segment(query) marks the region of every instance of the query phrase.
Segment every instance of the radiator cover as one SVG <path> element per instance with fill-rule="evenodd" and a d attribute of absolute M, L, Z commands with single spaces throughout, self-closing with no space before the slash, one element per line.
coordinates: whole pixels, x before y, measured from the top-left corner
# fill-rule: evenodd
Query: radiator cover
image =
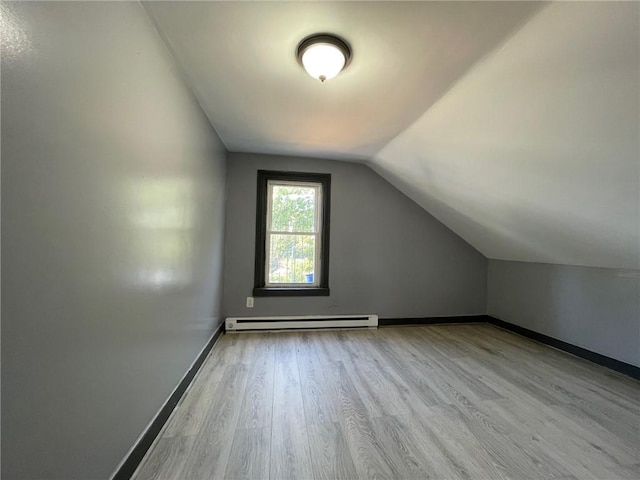
<path fill-rule="evenodd" d="M 353 328 L 363 327 L 366 328 L 376 328 L 378 325 L 378 315 L 318 315 L 314 316 L 276 316 L 254 317 L 229 317 L 225 319 L 225 331 L 262 330 L 299 329 Z"/>

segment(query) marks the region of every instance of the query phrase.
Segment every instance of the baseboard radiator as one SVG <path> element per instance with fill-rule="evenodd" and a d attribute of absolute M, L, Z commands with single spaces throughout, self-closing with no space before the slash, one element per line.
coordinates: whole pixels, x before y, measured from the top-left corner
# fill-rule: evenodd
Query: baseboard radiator
<path fill-rule="evenodd" d="M 228 317 L 225 321 L 225 331 L 262 330 L 301 329 L 351 328 L 376 328 L 378 325 L 378 315 L 319 315 L 317 316 L 282 316 L 260 317 Z"/>

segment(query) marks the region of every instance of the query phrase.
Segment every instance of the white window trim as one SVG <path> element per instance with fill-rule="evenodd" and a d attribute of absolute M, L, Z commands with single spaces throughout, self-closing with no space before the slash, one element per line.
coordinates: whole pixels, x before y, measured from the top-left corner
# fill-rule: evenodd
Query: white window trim
<path fill-rule="evenodd" d="M 321 182 L 304 182 L 284 180 L 267 180 L 267 205 L 266 220 L 265 243 L 265 260 L 264 277 L 265 287 L 286 288 L 318 288 L 320 285 L 320 280 L 322 266 L 321 262 L 322 240 L 323 191 Z M 277 234 L 315 236 L 315 244 L 313 265 L 314 283 L 274 283 L 269 281 L 270 267 L 270 256 L 271 236 Z M 274 231 L 270 230 L 272 216 L 272 204 L 273 200 L 272 196 L 273 186 L 280 186 L 282 185 L 298 186 L 307 188 L 311 187 L 316 190 L 314 224 L 315 232 L 300 232 Z"/>

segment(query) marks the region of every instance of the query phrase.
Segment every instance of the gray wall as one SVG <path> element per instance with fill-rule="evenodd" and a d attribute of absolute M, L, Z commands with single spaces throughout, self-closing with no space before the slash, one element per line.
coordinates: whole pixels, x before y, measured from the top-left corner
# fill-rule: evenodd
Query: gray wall
<path fill-rule="evenodd" d="M 252 154 L 229 154 L 227 169 L 227 213 L 226 218 L 224 316 L 372 313 L 387 318 L 482 314 L 486 313 L 486 260 L 483 256 L 381 177 L 364 165 L 345 162 Z M 297 297 L 255 298 L 255 308 L 245 308 L 246 297 L 251 295 L 254 273 L 256 196 L 256 173 L 258 169 L 332 173 L 330 263 L 330 297 Z"/>
<path fill-rule="evenodd" d="M 640 271 L 490 260 L 488 272 L 488 313 L 497 318 L 616 359 L 640 367 Z"/>
<path fill-rule="evenodd" d="M 186 87 L 139 3 L 87 2 L 50 3 L 2 2 L 2 326 L 2 478 L 107 479 L 187 370 L 220 321 L 224 215 L 225 150 Z"/>

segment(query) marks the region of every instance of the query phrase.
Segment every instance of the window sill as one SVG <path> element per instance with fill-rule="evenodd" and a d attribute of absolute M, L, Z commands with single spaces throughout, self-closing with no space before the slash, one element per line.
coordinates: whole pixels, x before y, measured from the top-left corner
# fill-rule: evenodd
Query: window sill
<path fill-rule="evenodd" d="M 330 292 L 329 288 L 315 287 L 305 288 L 307 287 L 297 288 L 284 288 L 262 287 L 253 289 L 253 297 L 283 297 L 306 296 L 329 296 Z"/>

